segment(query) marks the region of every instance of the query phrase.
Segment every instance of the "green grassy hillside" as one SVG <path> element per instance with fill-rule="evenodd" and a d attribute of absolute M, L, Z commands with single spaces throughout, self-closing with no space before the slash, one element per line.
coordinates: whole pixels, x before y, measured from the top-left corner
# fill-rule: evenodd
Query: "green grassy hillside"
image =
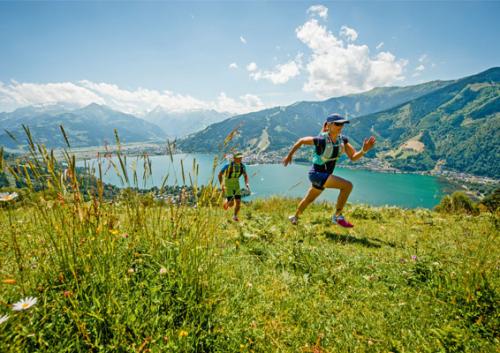
<path fill-rule="evenodd" d="M 389 152 L 391 164 L 398 168 L 409 171 L 433 169 L 438 159 L 444 162 L 447 169 L 496 178 L 500 173 L 497 161 L 500 151 L 499 135 L 500 127 L 500 68 L 493 68 L 478 74 L 464 78 L 438 90 L 386 111 L 364 116 L 351 122 L 349 137 L 360 144 L 367 135 L 374 134 L 377 138 L 377 152 L 380 157 Z M 409 141 L 417 142 L 420 148 L 412 147 Z"/>
<path fill-rule="evenodd" d="M 221 210 L 216 190 L 202 194 L 196 206 L 159 203 L 149 197 L 131 194 L 109 203 L 98 201 L 83 202 L 77 194 L 24 194 L 13 202 L 0 203 L 0 316 L 9 315 L 0 325 L 0 352 L 390 352 L 493 352 L 499 348 L 500 321 L 499 304 L 500 276 L 499 216 L 489 213 L 473 216 L 444 214 L 426 210 L 350 206 L 345 215 L 356 225 L 350 232 L 332 225 L 328 219 L 334 207 L 327 203 L 311 205 L 296 228 L 287 222 L 287 216 L 293 212 L 298 200 L 274 199 L 256 201 L 243 206 L 240 223 L 230 222 L 230 215 Z M 14 312 L 11 306 L 23 297 L 37 297 L 37 303 L 26 310 Z"/>

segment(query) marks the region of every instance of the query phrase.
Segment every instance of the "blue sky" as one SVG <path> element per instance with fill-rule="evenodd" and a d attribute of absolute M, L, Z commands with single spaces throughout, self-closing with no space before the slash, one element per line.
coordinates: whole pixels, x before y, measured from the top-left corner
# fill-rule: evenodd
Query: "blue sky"
<path fill-rule="evenodd" d="M 94 102 L 132 113 L 143 114 L 157 106 L 170 110 L 213 109 L 235 113 L 256 110 L 277 105 L 287 105 L 299 100 L 321 100 L 329 97 L 364 91 L 377 86 L 406 85 L 438 79 L 452 79 L 474 74 L 500 64 L 499 25 L 500 2 L 395 2 L 366 1 L 362 2 L 281 2 L 0 2 L 0 111 L 8 111 L 24 105 L 62 102 L 83 105 Z"/>

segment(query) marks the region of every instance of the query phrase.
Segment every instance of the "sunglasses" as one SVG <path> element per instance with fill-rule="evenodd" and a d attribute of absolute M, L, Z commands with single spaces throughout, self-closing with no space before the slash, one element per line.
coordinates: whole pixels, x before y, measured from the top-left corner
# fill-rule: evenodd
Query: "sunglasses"
<path fill-rule="evenodd" d="M 336 126 L 344 126 L 345 123 L 340 123 L 334 122 L 333 124 Z"/>

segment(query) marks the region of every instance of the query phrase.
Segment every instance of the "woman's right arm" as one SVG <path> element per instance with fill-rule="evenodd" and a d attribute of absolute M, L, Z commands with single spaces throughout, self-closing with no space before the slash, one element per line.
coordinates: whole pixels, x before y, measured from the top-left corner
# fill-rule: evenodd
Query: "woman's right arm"
<path fill-rule="evenodd" d="M 293 146 L 286 157 L 283 159 L 282 163 L 283 163 L 285 167 L 292 162 L 292 159 L 293 155 L 296 151 L 298 149 L 303 145 L 313 145 L 314 143 L 314 137 L 310 136 L 306 137 L 304 137 L 299 139 Z"/>

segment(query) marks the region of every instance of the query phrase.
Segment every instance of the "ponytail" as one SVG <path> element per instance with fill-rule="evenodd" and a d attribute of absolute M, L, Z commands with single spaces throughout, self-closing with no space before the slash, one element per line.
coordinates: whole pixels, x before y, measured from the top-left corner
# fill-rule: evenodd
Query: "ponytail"
<path fill-rule="evenodd" d="M 321 132 L 326 132 L 327 130 L 327 126 L 328 122 L 324 122 Z"/>

